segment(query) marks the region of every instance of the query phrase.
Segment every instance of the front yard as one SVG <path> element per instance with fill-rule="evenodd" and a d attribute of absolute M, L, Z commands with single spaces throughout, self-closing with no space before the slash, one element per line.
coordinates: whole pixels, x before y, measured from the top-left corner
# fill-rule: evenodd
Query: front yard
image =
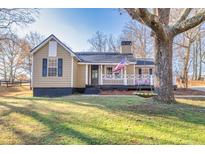
<path fill-rule="evenodd" d="M 45 98 L 33 98 L 27 93 L 26 95 L 12 92 L 13 95 L 9 93 L 0 96 L 0 144 L 205 144 L 205 100 L 187 100 L 179 99 L 177 104 L 167 105 L 161 104 L 154 102 L 150 99 L 143 99 L 136 96 L 85 96 L 75 95 L 68 97 L 51 99 Z"/>

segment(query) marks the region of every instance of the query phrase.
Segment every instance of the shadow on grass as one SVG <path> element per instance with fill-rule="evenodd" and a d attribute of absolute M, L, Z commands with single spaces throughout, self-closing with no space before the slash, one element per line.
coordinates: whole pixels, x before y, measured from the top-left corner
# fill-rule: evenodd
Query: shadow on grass
<path fill-rule="evenodd" d="M 51 132 L 52 133 L 48 136 L 45 136 L 42 138 L 41 139 L 30 136 L 27 134 L 26 136 L 25 133 L 13 129 L 15 128 L 12 128 L 14 133 L 18 135 L 16 136 L 21 136 L 21 139 L 26 141 L 25 142 L 28 144 L 53 144 L 51 143 L 47 143 L 50 142 L 46 139 L 48 139 L 51 141 L 55 141 L 55 137 L 64 135 L 67 136 L 81 140 L 83 143 L 88 144 L 103 144 L 101 141 L 96 138 L 89 137 L 89 136 L 73 129 L 68 127 L 67 125 L 63 125 L 62 123 L 57 120 L 50 118 L 47 117 L 29 109 L 30 108 L 24 107 L 18 107 L 11 105 L 10 105 L 7 103 L 0 102 L 0 105 L 4 106 L 10 109 L 10 110 L 2 115 L 2 116 L 6 116 L 13 112 L 19 113 L 24 115 L 29 116 L 35 119 L 41 123 L 48 127 Z"/>
<path fill-rule="evenodd" d="M 54 99 L 46 98 L 33 98 L 9 97 L 12 99 L 23 99 L 32 101 L 33 104 L 36 101 L 52 101 L 52 103 L 69 103 L 85 107 L 95 107 L 110 112 L 114 112 L 119 115 L 125 116 L 130 114 L 135 115 L 145 115 L 149 117 L 153 116 L 162 117 L 167 119 L 172 118 L 177 118 L 177 125 L 183 125 L 180 127 L 186 129 L 187 125 L 179 122 L 180 121 L 187 122 L 192 124 L 205 126 L 205 107 L 196 106 L 196 105 L 183 104 L 179 102 L 175 104 L 162 104 L 153 102 L 149 99 L 145 99 L 138 101 L 134 103 L 130 100 L 131 103 L 125 104 L 127 103 L 123 101 L 129 100 L 129 98 L 114 98 L 110 99 L 110 97 L 91 97 L 85 96 L 87 97 L 52 98 Z M 3 116 L 9 115 L 10 113 L 15 112 L 20 113 L 33 118 L 40 122 L 46 126 L 50 129 L 50 134 L 38 138 L 29 134 L 27 134 L 18 130 L 11 130 L 17 135 L 27 144 L 54 144 L 56 139 L 60 136 L 66 136 L 77 139 L 81 141 L 86 144 L 119 144 L 123 142 L 111 141 L 107 136 L 104 140 L 100 137 L 92 137 L 86 134 L 80 132 L 69 127 L 69 122 L 66 125 L 51 116 L 43 115 L 37 112 L 32 110 L 32 106 L 21 107 L 17 107 L 5 102 L 1 102 L 0 105 L 4 106 L 10 109 L 9 111 L 3 114 Z M 170 141 L 163 140 L 155 137 L 151 137 L 137 134 L 137 139 L 144 139 L 149 141 L 152 143 L 158 143 L 177 144 Z M 142 121 L 142 122 L 155 130 L 159 131 L 163 131 L 167 134 L 171 134 L 177 137 L 177 133 L 168 129 L 163 129 L 159 126 L 156 127 L 156 123 L 148 121 Z M 99 130 L 112 135 L 117 137 L 119 132 L 105 128 L 99 127 L 94 124 L 82 124 Z M 141 144 L 137 140 L 128 142 L 131 144 Z M 183 139 L 190 140 L 190 138 L 185 136 L 178 137 Z M 118 101 L 123 103 L 118 105 Z M 173 123 L 169 124 L 173 124 L 176 122 L 172 119 Z M 193 127 L 192 129 L 197 129 Z M 138 99 L 138 97 L 135 98 Z"/>
<path fill-rule="evenodd" d="M 124 112 L 128 112 L 131 114 L 137 114 L 151 116 L 163 117 L 168 118 L 173 117 L 185 122 L 188 122 L 194 124 L 201 125 L 205 125 L 205 107 L 189 104 L 182 103 L 178 101 L 177 103 L 173 104 L 165 104 L 157 102 L 152 101 L 152 99 L 147 99 L 141 100 L 134 104 L 125 104 L 127 103 L 112 105 L 108 103 L 113 103 L 111 102 L 106 102 L 110 100 L 106 98 L 102 98 L 98 97 L 100 98 L 90 99 L 74 99 L 64 100 L 70 103 L 71 103 L 82 106 L 86 106 L 91 107 L 89 106 L 94 106 L 101 109 L 105 109 L 112 112 L 114 111 L 123 113 Z M 194 100 L 201 101 L 205 101 L 205 99 L 191 99 Z M 123 101 L 121 100 L 115 100 L 118 101 Z M 136 97 L 137 101 L 138 97 Z"/>
<path fill-rule="evenodd" d="M 51 98 L 30 97 L 26 98 L 16 97 L 11 97 L 9 98 L 19 99 L 23 99 L 33 101 L 49 101 L 47 100 L 57 103 L 70 103 L 81 106 L 88 107 L 94 107 L 108 111 L 112 112 L 115 111 L 120 113 L 127 112 L 131 113 L 132 114 L 138 114 L 150 116 L 167 117 L 167 118 L 172 117 L 174 117 L 185 122 L 193 123 L 194 124 L 205 125 L 205 107 L 195 105 L 187 104 L 182 103 L 178 102 L 174 104 L 166 104 L 155 102 L 154 102 L 150 99 L 142 99 L 138 97 L 136 97 L 136 103 L 134 103 L 133 102 L 133 96 L 131 100 L 129 100 L 131 98 L 127 97 L 109 97 L 87 96 L 82 96 L 74 97 L 70 96 L 72 97 L 62 98 L 55 98 L 49 99 Z M 192 99 L 186 99 L 188 100 L 205 101 L 205 99 L 201 98 L 201 99 L 194 98 Z M 129 103 L 129 101 L 133 103 Z M 7 98 L 9 97 L 4 97 Z"/>
<path fill-rule="evenodd" d="M 140 144 L 142 143 L 138 140 L 146 140 L 147 143 L 152 143 L 159 144 L 163 142 L 163 143 L 170 144 L 175 144 L 174 142 L 167 140 L 160 139 L 156 137 L 146 136 L 138 132 L 135 133 L 136 137 L 134 140 L 128 140 L 125 142 L 125 140 L 120 141 L 116 140 L 112 140 L 113 137 L 117 137 L 122 134 L 120 132 L 102 127 L 96 126 L 96 124 L 95 123 L 83 124 L 87 127 L 102 131 L 103 133 L 108 135 L 105 137 L 101 137 L 97 138 L 91 137 L 85 134 L 75 130 L 71 128 L 66 123 L 66 125 L 51 116 L 47 116 L 40 114 L 37 112 L 31 110 L 32 106 L 21 107 L 17 107 L 10 104 L 6 102 L 0 102 L 0 106 L 1 105 L 10 109 L 10 110 L 2 115 L 2 117 L 7 116 L 12 113 L 19 113 L 23 115 L 28 116 L 33 118 L 44 125 L 49 128 L 49 133 L 40 137 L 36 137 L 36 136 L 26 132 L 26 131 L 19 130 L 7 122 L 2 122 L 2 119 L 0 122 L 3 125 L 8 129 L 10 129 L 22 142 L 21 144 L 33 145 L 36 144 L 54 144 L 58 143 L 63 144 L 64 143 L 62 142 L 55 141 L 60 139 L 57 137 L 70 137 L 74 139 L 80 140 L 82 144 L 121 144 L 126 143 L 133 144 Z M 68 144 L 68 142 L 65 142 L 64 144 Z M 124 135 L 124 138 L 126 138 L 126 135 Z"/>

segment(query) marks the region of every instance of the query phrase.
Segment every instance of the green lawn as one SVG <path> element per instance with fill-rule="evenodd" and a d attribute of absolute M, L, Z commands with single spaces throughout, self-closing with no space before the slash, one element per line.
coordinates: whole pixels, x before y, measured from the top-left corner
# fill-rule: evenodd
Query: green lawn
<path fill-rule="evenodd" d="M 178 104 L 166 105 L 154 103 L 149 99 L 143 99 L 136 96 L 115 97 L 105 96 L 79 96 L 77 95 L 65 98 L 48 99 L 46 98 L 33 98 L 30 96 L 13 96 L 0 96 L 0 144 L 205 144 L 205 100 L 178 100 Z"/>

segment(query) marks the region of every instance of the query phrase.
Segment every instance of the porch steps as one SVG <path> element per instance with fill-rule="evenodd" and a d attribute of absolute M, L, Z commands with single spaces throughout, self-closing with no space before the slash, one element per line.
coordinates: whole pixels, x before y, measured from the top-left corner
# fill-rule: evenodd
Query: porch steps
<path fill-rule="evenodd" d="M 98 87 L 86 87 L 85 90 L 85 92 L 83 93 L 88 94 L 99 94 L 100 92 L 100 88 Z"/>

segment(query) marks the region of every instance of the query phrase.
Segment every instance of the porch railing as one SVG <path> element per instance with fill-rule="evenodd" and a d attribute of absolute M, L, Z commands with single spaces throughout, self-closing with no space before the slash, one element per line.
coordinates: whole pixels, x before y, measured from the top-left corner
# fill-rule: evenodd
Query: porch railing
<path fill-rule="evenodd" d="M 120 74 L 102 74 L 102 85 L 105 84 L 118 84 L 122 85 L 120 84 L 129 85 L 154 85 L 153 75 L 149 75 L 143 74 L 144 75 L 132 74 L 126 74 L 128 75 Z"/>

